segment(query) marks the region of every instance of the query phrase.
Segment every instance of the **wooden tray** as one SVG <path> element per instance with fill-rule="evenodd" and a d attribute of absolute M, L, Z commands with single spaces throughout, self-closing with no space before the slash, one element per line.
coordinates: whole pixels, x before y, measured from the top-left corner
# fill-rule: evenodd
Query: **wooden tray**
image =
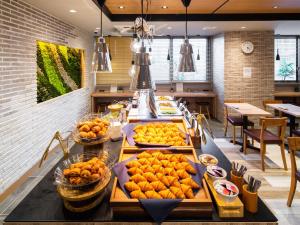
<path fill-rule="evenodd" d="M 161 121 L 169 123 L 176 123 L 180 130 L 182 130 L 184 133 L 189 134 L 188 128 L 187 128 L 185 123 L 183 119 L 181 118 L 173 118 L 171 119 L 162 119 L 156 120 L 158 119 L 152 120 L 148 120 L 134 119 L 130 119 L 129 118 L 128 123 L 138 123 L 143 122 L 145 123 L 150 122 L 148 123 L 155 122 L 159 122 Z M 124 135 L 122 144 L 122 148 L 130 149 L 134 149 L 139 150 L 139 149 L 144 150 L 143 147 L 137 146 L 132 146 L 127 142 L 127 138 L 126 135 Z M 170 146 L 171 148 L 182 149 L 182 150 L 186 149 L 190 150 L 194 148 L 193 145 L 190 135 L 189 138 L 189 145 L 185 146 Z M 148 147 L 146 148 L 150 148 L 152 147 Z M 152 148 L 156 148 L 158 147 L 154 147 Z"/>
<path fill-rule="evenodd" d="M 186 199 L 182 200 L 176 208 L 170 213 L 169 217 L 182 217 L 183 215 L 186 217 L 208 217 L 212 215 L 212 211 L 213 207 L 207 184 L 204 178 L 203 180 L 203 188 L 195 195 L 195 199 Z M 144 217 L 148 215 L 141 206 L 141 205 L 137 199 L 132 199 L 128 198 L 126 194 L 122 190 L 119 185 L 116 177 L 113 184 L 112 192 L 110 200 L 110 204 L 113 210 L 114 216 L 127 216 Z M 179 149 L 177 150 L 160 150 L 163 151 L 172 152 L 173 154 L 177 154 L 181 153 L 194 162 L 198 162 L 196 154 L 194 149 L 186 150 L 188 149 Z M 139 150 L 129 149 L 122 149 L 120 155 L 119 162 L 123 161 L 131 157 L 135 154 L 140 152 Z"/>
<path fill-rule="evenodd" d="M 213 181 L 205 172 L 204 178 L 205 178 L 208 185 L 215 201 L 217 206 L 218 210 L 219 217 L 224 218 L 239 218 L 244 217 L 244 206 L 240 199 L 237 197 L 234 201 L 230 202 L 225 202 L 218 194 L 215 190 L 213 186 Z"/>

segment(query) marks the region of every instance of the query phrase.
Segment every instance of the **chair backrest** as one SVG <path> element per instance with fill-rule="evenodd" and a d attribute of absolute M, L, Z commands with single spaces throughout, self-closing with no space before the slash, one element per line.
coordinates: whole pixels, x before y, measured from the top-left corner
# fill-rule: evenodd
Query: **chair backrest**
<path fill-rule="evenodd" d="M 292 176 L 295 176 L 297 170 L 297 166 L 295 156 L 295 152 L 299 150 L 300 150 L 300 137 L 288 137 L 288 142 L 290 153 L 291 162 L 291 166 Z"/>
<path fill-rule="evenodd" d="M 224 100 L 224 103 L 241 103 L 244 101 L 238 100 Z M 228 109 L 226 105 L 224 105 L 224 115 L 226 119 L 228 116 Z"/>
<path fill-rule="evenodd" d="M 278 127 L 278 135 L 283 142 L 285 137 L 285 132 L 287 123 L 287 119 L 286 117 L 276 118 L 271 118 L 263 117 L 265 118 L 260 118 L 261 130 L 261 139 L 263 139 L 263 131 L 266 130 L 271 127 L 271 128 Z"/>
<path fill-rule="evenodd" d="M 265 110 L 267 110 L 267 104 L 281 104 L 284 102 L 281 100 L 267 99 L 265 100 L 263 100 L 262 103 Z"/>

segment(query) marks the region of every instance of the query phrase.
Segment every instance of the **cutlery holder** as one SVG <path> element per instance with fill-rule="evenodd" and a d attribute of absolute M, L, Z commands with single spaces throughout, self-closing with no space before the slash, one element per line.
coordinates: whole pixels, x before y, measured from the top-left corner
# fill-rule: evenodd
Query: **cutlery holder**
<path fill-rule="evenodd" d="M 243 188 L 242 193 L 243 191 L 242 200 L 244 204 L 245 208 L 245 209 L 251 213 L 256 213 L 257 211 L 258 203 L 258 196 L 257 192 L 254 193 L 250 192 L 247 190 L 248 186 L 249 185 L 245 185 L 247 184 L 243 185 Z"/>
<path fill-rule="evenodd" d="M 231 182 L 233 183 L 238 187 L 240 195 L 242 195 L 243 189 L 244 180 L 243 177 L 241 177 L 234 175 L 232 171 L 230 172 L 231 176 Z"/>

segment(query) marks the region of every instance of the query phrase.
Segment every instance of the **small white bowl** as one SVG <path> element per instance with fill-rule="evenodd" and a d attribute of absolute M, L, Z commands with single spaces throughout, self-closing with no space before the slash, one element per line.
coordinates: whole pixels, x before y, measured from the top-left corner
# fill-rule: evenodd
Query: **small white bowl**
<path fill-rule="evenodd" d="M 219 180 L 226 179 L 227 173 L 224 169 L 218 166 L 213 165 L 209 165 L 208 167 L 207 165 L 207 173 L 209 177 L 213 180 Z M 214 168 L 219 169 L 222 171 L 222 176 L 220 177 L 214 176 L 210 173 L 208 172 L 212 172 L 212 171 Z"/>
<path fill-rule="evenodd" d="M 218 159 L 214 156 L 210 154 L 201 154 L 200 156 L 199 154 L 199 159 L 200 163 L 206 166 L 213 165 L 217 165 L 218 163 Z M 207 157 L 208 158 L 213 160 L 213 162 L 211 162 L 207 161 Z"/>
<path fill-rule="evenodd" d="M 239 190 L 236 185 L 229 181 L 225 180 L 216 180 L 215 182 L 214 180 L 213 186 L 216 191 L 221 198 L 226 202 L 230 202 L 234 201 L 237 197 L 239 193 Z M 228 184 L 234 187 L 237 191 L 234 195 L 227 195 L 223 193 L 222 193 L 221 189 L 222 191 L 222 186 L 220 186 L 221 183 L 226 184 Z"/>

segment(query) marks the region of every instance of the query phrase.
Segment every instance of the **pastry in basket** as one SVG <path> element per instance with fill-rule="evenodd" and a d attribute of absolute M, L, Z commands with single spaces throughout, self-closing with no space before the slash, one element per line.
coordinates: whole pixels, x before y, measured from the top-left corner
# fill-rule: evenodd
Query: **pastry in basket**
<path fill-rule="evenodd" d="M 143 176 L 140 174 L 136 174 L 132 176 L 131 175 L 130 180 L 136 182 L 134 183 L 138 183 L 142 181 L 147 181 L 147 179 Z"/>
<path fill-rule="evenodd" d="M 155 191 L 146 191 L 145 194 L 146 195 L 148 199 L 162 199 L 162 196 L 158 193 Z"/>
<path fill-rule="evenodd" d="M 130 192 L 130 194 L 131 198 L 138 199 L 147 199 L 147 197 L 141 190 L 138 190 Z"/>
<path fill-rule="evenodd" d="M 108 122 L 97 117 L 96 118 L 82 122 L 80 122 L 77 124 L 78 132 L 79 130 L 79 135 L 81 138 L 94 139 L 98 137 L 105 136 L 105 135 L 107 132 L 109 125 L 110 125 L 109 122 Z"/>
<path fill-rule="evenodd" d="M 165 158 L 165 154 L 162 154 L 164 153 L 157 151 L 159 152 L 156 152 L 152 153 L 152 157 L 157 158 L 159 160 L 164 160 Z"/>
<path fill-rule="evenodd" d="M 151 164 L 152 165 L 162 165 L 162 163 L 160 162 L 161 161 L 154 157 L 150 157 L 152 158 L 148 158 L 148 160 Z"/>
<path fill-rule="evenodd" d="M 201 187 L 191 178 L 186 178 L 179 181 L 181 182 L 179 183 L 187 185 L 191 187 L 193 188 L 191 189 L 198 189 Z"/>
<path fill-rule="evenodd" d="M 150 183 L 154 189 L 156 191 L 160 191 L 165 190 L 168 188 L 160 181 L 155 181 Z"/>
<path fill-rule="evenodd" d="M 147 191 L 151 191 L 155 189 L 153 187 L 149 182 L 145 181 L 141 181 L 143 182 L 139 182 L 137 185 L 140 187 L 141 191 L 146 192 Z"/>
<path fill-rule="evenodd" d="M 155 173 L 155 172 L 154 168 L 149 165 L 144 165 L 139 168 L 145 173 L 148 172 Z"/>
<path fill-rule="evenodd" d="M 179 175 L 178 172 L 175 171 L 174 168 L 166 167 L 168 168 L 164 168 L 166 169 L 164 170 L 166 175 L 172 176 L 178 178 Z"/>
<path fill-rule="evenodd" d="M 171 185 L 170 190 L 176 197 L 176 198 L 180 199 L 184 199 L 185 197 L 185 196 L 182 190 L 180 189 L 182 188 L 172 186 Z"/>
<path fill-rule="evenodd" d="M 177 178 L 172 176 L 164 176 L 162 177 L 161 177 L 160 181 L 166 185 L 168 187 L 173 186 L 177 187 L 181 187 L 181 186 Z"/>
<path fill-rule="evenodd" d="M 181 189 L 185 195 L 185 197 L 189 199 L 193 199 L 194 198 L 194 194 L 191 187 L 187 185 L 183 184 L 181 184 Z"/>
<path fill-rule="evenodd" d="M 71 164 L 69 167 L 63 170 L 63 174 L 70 184 L 75 185 L 84 184 L 88 183 L 92 181 L 100 180 L 101 178 L 105 176 L 106 166 L 99 158 L 95 157 L 86 162 L 79 162 Z"/>
<path fill-rule="evenodd" d="M 143 174 L 145 172 L 143 170 L 138 167 L 132 167 L 128 169 L 128 173 L 131 175 L 139 174 Z"/>
<path fill-rule="evenodd" d="M 176 199 L 176 196 L 168 189 L 164 190 L 163 190 L 158 193 L 162 196 L 162 198 L 167 199 Z"/>
<path fill-rule="evenodd" d="M 138 185 L 134 182 L 128 181 L 130 182 L 126 182 L 124 185 L 126 189 L 130 192 L 142 189 L 138 186 L 140 185 Z"/>
<path fill-rule="evenodd" d="M 192 174 L 196 174 L 197 173 L 196 170 L 190 163 L 186 162 L 181 162 L 183 163 L 176 164 L 175 168 L 178 170 L 179 169 L 184 169 L 188 172 Z"/>

